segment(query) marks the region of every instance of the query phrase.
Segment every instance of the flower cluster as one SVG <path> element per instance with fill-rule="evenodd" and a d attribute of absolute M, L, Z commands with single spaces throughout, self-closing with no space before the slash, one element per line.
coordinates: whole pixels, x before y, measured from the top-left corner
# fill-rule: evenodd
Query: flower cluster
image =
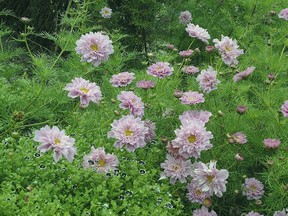
<path fill-rule="evenodd" d="M 62 156 L 63 155 L 70 163 L 74 160 L 74 156 L 77 152 L 77 151 L 74 145 L 75 141 L 74 138 L 72 138 L 66 135 L 64 130 L 60 130 L 57 126 L 53 126 L 51 129 L 47 124 L 46 126 L 40 129 L 35 131 L 34 141 L 39 142 L 42 144 L 36 148 L 41 152 L 45 152 L 51 150 L 55 151 L 54 152 L 54 161 L 57 163 Z"/>
<path fill-rule="evenodd" d="M 173 69 L 174 68 L 169 66 L 171 65 L 167 62 L 158 62 L 149 66 L 147 70 L 147 74 L 151 75 L 155 77 L 161 78 L 162 79 L 168 76 L 172 75 Z"/>
<path fill-rule="evenodd" d="M 124 72 L 114 75 L 112 75 L 112 79 L 111 77 L 110 82 L 113 85 L 111 86 L 117 87 L 121 87 L 129 85 L 135 78 L 134 73 Z"/>
<path fill-rule="evenodd" d="M 221 41 L 217 40 L 219 39 L 214 39 L 213 41 L 215 44 L 215 49 L 216 47 L 221 54 L 223 60 L 225 64 L 230 65 L 234 64 L 235 65 L 239 64 L 238 63 L 237 57 L 245 53 L 244 52 L 242 49 L 238 49 L 239 47 L 236 40 L 232 40 L 231 38 L 222 35 Z"/>
<path fill-rule="evenodd" d="M 180 12 L 179 18 L 179 22 L 185 25 L 192 21 L 192 17 L 191 13 L 187 10 L 185 11 Z"/>
<path fill-rule="evenodd" d="M 101 99 L 102 95 L 100 89 L 101 88 L 95 84 L 97 83 L 91 83 L 88 81 L 80 77 L 81 78 L 77 78 L 77 77 L 71 81 L 73 82 L 68 84 L 67 84 L 65 88 L 63 89 L 69 91 L 68 96 L 72 98 L 80 97 L 80 106 L 84 108 L 88 106 L 90 101 L 94 102 L 95 103 L 99 103 Z"/>
<path fill-rule="evenodd" d="M 211 197 L 214 193 L 217 197 L 221 197 L 224 191 L 225 192 L 226 191 L 226 187 L 227 179 L 229 175 L 228 171 L 224 169 L 218 170 L 216 167 L 216 161 L 210 161 L 210 163 L 206 164 L 205 164 L 201 162 L 196 162 L 193 166 L 192 178 L 193 178 L 191 182 L 197 186 L 200 190 L 200 191 L 205 193 Z"/>
<path fill-rule="evenodd" d="M 129 109 L 131 115 L 140 116 L 140 117 L 144 115 L 144 104 L 139 97 L 135 95 L 132 91 L 122 91 L 117 97 L 117 98 L 121 103 L 119 106 L 120 108 L 125 109 Z"/>
<path fill-rule="evenodd" d="M 197 79 L 198 83 L 199 81 L 200 87 L 204 92 L 208 93 L 212 91 L 213 90 L 217 89 L 217 85 L 221 82 L 216 78 L 217 74 L 217 73 L 210 65 L 207 70 L 202 70 L 200 74 L 198 75 Z"/>
<path fill-rule="evenodd" d="M 200 103 L 203 103 L 205 100 L 202 93 L 196 92 L 198 91 L 193 92 L 191 91 L 187 91 L 189 92 L 184 92 L 181 98 L 180 99 L 180 100 L 182 104 L 193 105 Z"/>
<path fill-rule="evenodd" d="M 256 200 L 261 199 L 264 193 L 264 187 L 262 183 L 258 180 L 254 178 L 247 178 L 246 177 L 245 182 L 243 185 L 243 190 L 242 194 L 247 197 L 248 200 Z"/>
<path fill-rule="evenodd" d="M 75 49 L 77 54 L 79 54 L 82 56 L 81 59 L 83 61 L 90 62 L 96 67 L 100 65 L 102 61 L 107 61 L 110 55 L 114 53 L 114 48 L 113 50 L 112 42 L 107 35 L 103 35 L 100 31 L 95 33 L 91 32 L 81 36 L 79 40 L 76 41 L 76 47 Z"/>
<path fill-rule="evenodd" d="M 193 216 L 217 216 L 216 212 L 212 210 L 213 211 L 209 212 L 208 208 L 207 208 L 204 206 L 202 206 L 201 209 L 197 209 L 193 211 Z"/>
<path fill-rule="evenodd" d="M 255 69 L 255 67 L 253 66 L 251 67 L 249 67 L 245 70 L 234 75 L 233 77 L 233 81 L 236 82 L 237 82 L 247 77 L 251 74 L 252 74 Z"/>
<path fill-rule="evenodd" d="M 112 13 L 112 9 L 107 7 L 105 7 L 101 9 L 100 13 L 103 18 L 111 18 Z"/>
<path fill-rule="evenodd" d="M 191 66 L 184 66 L 182 69 L 183 72 L 188 74 L 192 74 L 193 75 L 199 72 L 200 71 L 199 68 L 198 68 L 194 66 L 190 65 Z"/>
<path fill-rule="evenodd" d="M 284 18 L 282 19 L 288 20 L 288 8 L 284 8 L 286 9 L 282 9 L 278 15 L 279 18 Z"/>
<path fill-rule="evenodd" d="M 141 148 L 145 146 L 146 145 L 145 138 L 147 133 L 149 133 L 149 128 L 145 126 L 145 123 L 139 118 L 132 115 L 127 115 L 129 116 L 123 116 L 121 119 L 113 121 L 111 130 L 108 134 L 108 138 L 115 138 L 117 141 L 113 144 L 117 148 L 121 148 L 125 145 L 128 152 L 134 152 L 137 148 Z"/>
<path fill-rule="evenodd" d="M 83 158 L 84 162 L 83 161 L 82 165 L 85 169 L 90 168 L 94 169 L 99 173 L 107 173 L 116 169 L 116 168 L 119 164 L 118 157 L 113 154 L 107 154 L 105 153 L 105 149 L 102 147 L 95 149 L 92 145 L 90 154 L 84 156 Z"/>
<path fill-rule="evenodd" d="M 168 154 L 167 154 L 166 158 L 167 158 L 164 163 L 161 163 L 161 168 L 165 169 L 163 170 L 165 171 L 160 174 L 160 179 L 163 179 L 167 177 L 170 177 L 170 182 L 171 184 L 175 184 L 176 180 L 178 180 L 182 183 L 185 183 L 186 181 L 186 177 L 191 175 L 192 173 L 192 165 L 190 160 L 184 160 L 180 158 L 175 158 L 172 156 Z"/>
<path fill-rule="evenodd" d="M 188 33 L 190 37 L 196 38 L 208 44 L 209 43 L 208 40 L 210 40 L 210 36 L 207 30 L 203 28 L 202 29 L 199 25 L 195 25 L 191 23 L 190 22 L 187 26 L 187 28 L 185 29 L 187 33 Z"/>

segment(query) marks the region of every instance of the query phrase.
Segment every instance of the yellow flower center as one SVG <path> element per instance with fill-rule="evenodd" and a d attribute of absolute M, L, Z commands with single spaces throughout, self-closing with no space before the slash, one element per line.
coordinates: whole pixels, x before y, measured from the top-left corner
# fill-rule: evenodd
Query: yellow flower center
<path fill-rule="evenodd" d="M 199 195 L 201 194 L 201 191 L 200 190 L 196 190 L 196 194 Z"/>
<path fill-rule="evenodd" d="M 173 169 L 176 173 L 179 169 L 181 167 L 178 165 L 174 165 L 173 168 Z"/>
<path fill-rule="evenodd" d="M 229 46 L 225 46 L 226 51 L 231 51 L 231 47 Z"/>
<path fill-rule="evenodd" d="M 194 143 L 196 140 L 196 136 L 195 135 L 191 135 L 187 138 L 189 142 L 190 143 Z"/>
<path fill-rule="evenodd" d="M 212 176 L 207 176 L 207 179 L 209 183 L 211 183 L 215 177 L 216 176 L 214 176 L 210 175 Z"/>
<path fill-rule="evenodd" d="M 256 191 L 257 189 L 255 185 L 251 185 L 251 189 L 252 191 Z"/>
<path fill-rule="evenodd" d="M 103 14 L 109 14 L 109 11 L 107 10 L 103 12 L 105 13 Z"/>
<path fill-rule="evenodd" d="M 89 47 L 93 50 L 91 51 L 97 51 L 99 48 L 97 44 L 93 44 Z"/>
<path fill-rule="evenodd" d="M 60 141 L 57 137 L 54 141 L 54 142 L 56 145 L 60 144 Z"/>
<path fill-rule="evenodd" d="M 105 160 L 100 159 L 98 163 L 101 167 L 105 166 L 106 162 L 105 164 Z"/>
<path fill-rule="evenodd" d="M 83 93 L 88 93 L 89 90 L 84 87 L 79 89 L 81 90 L 79 91 L 85 92 Z"/>
<path fill-rule="evenodd" d="M 128 129 L 129 130 L 125 130 L 125 136 L 132 136 L 133 134 L 133 132 L 132 131 Z"/>

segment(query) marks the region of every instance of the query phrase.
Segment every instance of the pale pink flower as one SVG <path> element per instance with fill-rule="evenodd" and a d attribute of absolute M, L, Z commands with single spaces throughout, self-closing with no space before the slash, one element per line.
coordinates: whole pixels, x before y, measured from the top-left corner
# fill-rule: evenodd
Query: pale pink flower
<path fill-rule="evenodd" d="M 146 127 L 144 123 L 141 119 L 137 117 L 137 118 L 132 115 L 128 115 L 130 116 L 124 116 L 120 119 L 118 120 L 114 120 L 112 124 L 111 123 L 112 128 L 110 132 L 108 134 L 108 138 L 114 138 L 118 140 L 113 145 L 117 148 L 121 148 L 125 145 L 128 152 L 134 152 L 137 148 L 141 148 L 145 146 L 146 144 L 145 140 L 145 136 L 148 132 L 148 128 Z"/>
<path fill-rule="evenodd" d="M 208 93 L 218 88 L 217 87 L 217 86 L 220 82 L 221 81 L 216 78 L 217 77 L 217 73 L 210 65 L 207 70 L 202 70 L 201 72 L 196 79 L 199 83 L 200 84 L 200 88 L 205 92 Z"/>
<path fill-rule="evenodd" d="M 121 72 L 123 73 L 120 73 L 112 75 L 112 79 L 111 77 L 110 82 L 113 85 L 111 86 L 117 87 L 121 87 L 129 85 L 135 78 L 134 73 L 125 72 Z"/>
<path fill-rule="evenodd" d="M 76 78 L 72 80 L 72 83 L 67 84 L 64 89 L 65 90 L 69 91 L 68 96 L 72 98 L 80 97 L 80 106 L 84 108 L 88 106 L 90 101 L 94 102 L 95 103 L 99 103 L 101 99 L 102 95 L 100 89 L 101 88 L 95 84 L 97 83 L 92 82 L 91 84 L 89 81 L 82 78 L 81 77 L 79 78 L 76 77 Z"/>
<path fill-rule="evenodd" d="M 182 120 L 182 124 L 179 129 L 175 130 L 176 137 L 173 141 L 172 139 L 172 144 L 174 148 L 179 148 L 179 155 L 185 158 L 191 158 L 189 157 L 199 158 L 200 156 L 201 151 L 206 150 L 212 148 L 212 144 L 210 143 L 210 139 L 214 138 L 212 134 L 209 130 L 208 132 L 205 127 L 203 122 L 195 120 L 196 121 Z"/>
<path fill-rule="evenodd" d="M 288 216 L 288 208 L 285 209 L 287 210 L 283 209 L 282 211 L 277 211 L 272 215 L 275 216 Z"/>
<path fill-rule="evenodd" d="M 170 64 L 167 62 L 157 62 L 148 67 L 147 72 L 147 74 L 151 75 L 155 77 L 161 78 L 162 79 L 168 76 L 172 75 L 173 67 L 170 67 Z"/>
<path fill-rule="evenodd" d="M 107 7 L 105 7 L 101 9 L 100 13 L 103 18 L 111 18 L 112 13 L 112 9 Z"/>
<path fill-rule="evenodd" d="M 241 132 L 237 132 L 232 135 L 232 139 L 239 144 L 245 144 L 247 142 L 247 138 L 246 135 Z"/>
<path fill-rule="evenodd" d="M 95 33 L 91 32 L 81 36 L 79 40 L 76 41 L 76 47 L 75 49 L 77 54 L 79 54 L 83 57 L 81 59 L 82 61 L 91 62 L 96 67 L 100 65 L 102 61 L 107 61 L 109 57 L 110 54 L 114 53 L 112 42 L 107 35 L 103 35 L 100 31 Z"/>
<path fill-rule="evenodd" d="M 194 110 L 190 110 L 188 111 L 184 111 L 179 117 L 180 122 L 181 120 L 181 124 L 184 121 L 192 121 L 190 122 L 196 121 L 200 121 L 204 123 L 205 125 L 209 120 L 209 119 L 212 115 L 212 113 L 208 111 L 204 111 L 202 110 L 198 111 Z"/>
<path fill-rule="evenodd" d="M 200 188 L 202 192 L 206 192 L 207 194 L 211 196 L 214 194 L 218 197 L 222 197 L 222 193 L 226 191 L 226 187 L 227 179 L 229 175 L 228 171 L 224 169 L 218 170 L 216 167 L 216 161 L 210 161 L 210 163 L 206 164 L 199 162 L 193 164 L 192 181 L 195 184 Z"/>
<path fill-rule="evenodd" d="M 202 93 L 196 92 L 198 91 L 193 92 L 191 91 L 187 91 L 189 92 L 184 92 L 182 98 L 181 96 L 180 100 L 182 104 L 193 105 L 200 103 L 203 103 L 205 100 Z"/>
<path fill-rule="evenodd" d="M 191 170 L 192 165 L 190 160 L 184 160 L 181 158 L 179 158 L 177 159 L 168 154 L 167 154 L 166 158 L 167 158 L 164 163 L 161 163 L 161 168 L 165 169 L 163 170 L 165 171 L 160 174 L 160 180 L 163 179 L 167 178 L 165 177 L 170 177 L 170 182 L 171 184 L 175 184 L 176 180 L 178 180 L 182 183 L 185 183 L 186 181 L 186 177 L 190 176 L 192 172 L 192 168 Z"/>
<path fill-rule="evenodd" d="M 271 149 L 271 148 L 274 149 L 278 148 L 278 147 L 280 144 L 281 143 L 280 140 L 276 139 L 264 139 L 264 142 L 263 140 L 264 145 L 266 148 Z"/>
<path fill-rule="evenodd" d="M 148 128 L 148 130 L 146 134 L 145 135 L 145 142 L 147 142 L 152 141 L 155 137 L 155 130 L 156 126 L 155 123 L 149 120 L 145 120 L 144 122 L 144 126 Z"/>
<path fill-rule="evenodd" d="M 179 55 L 182 57 L 190 57 L 193 53 L 194 51 L 190 49 L 188 50 L 184 50 L 179 52 Z"/>
<path fill-rule="evenodd" d="M 244 52 L 241 48 L 240 50 L 236 40 L 232 40 L 231 38 L 222 35 L 221 41 L 217 40 L 219 39 L 214 39 L 213 41 L 215 44 L 215 49 L 216 47 L 221 54 L 223 60 L 225 64 L 230 65 L 237 65 L 238 63 L 237 57 L 245 53 Z"/>
<path fill-rule="evenodd" d="M 146 90 L 150 88 L 154 88 L 155 86 L 155 82 L 151 80 L 141 80 L 137 82 L 136 85 L 138 88 L 141 88 Z"/>
<path fill-rule="evenodd" d="M 284 116 L 284 117 L 288 117 L 288 101 L 287 99 L 281 107 L 281 111 Z"/>
<path fill-rule="evenodd" d="M 198 185 L 192 182 L 191 183 L 187 185 L 188 192 L 187 197 L 190 201 L 194 203 L 198 203 L 203 204 L 203 203 L 206 199 L 210 197 L 211 196 L 206 193 L 208 192 L 205 192 L 201 191 L 201 190 Z"/>
<path fill-rule="evenodd" d="M 116 169 L 116 168 L 119 164 L 119 161 L 116 155 L 112 154 L 107 154 L 105 153 L 105 149 L 104 147 L 100 147 L 96 149 L 93 147 L 91 147 L 91 151 L 90 154 L 84 156 L 83 158 L 84 162 L 83 161 L 82 165 L 85 169 L 89 168 L 93 168 L 99 173 L 107 173 Z"/>
<path fill-rule="evenodd" d="M 247 69 L 242 72 L 240 72 L 234 75 L 233 77 L 233 81 L 236 82 L 237 82 L 247 77 L 251 74 L 252 74 L 252 73 L 255 69 L 255 68 L 253 65 L 252 67 L 248 67 Z"/>
<path fill-rule="evenodd" d="M 288 20 L 288 8 L 284 8 L 286 9 L 282 9 L 278 15 L 279 18 L 284 18 L 282 19 Z"/>
<path fill-rule="evenodd" d="M 51 129 L 47 124 L 46 126 L 41 128 L 40 130 L 36 130 L 35 132 L 35 136 L 33 140 L 42 144 L 36 148 L 41 152 L 45 152 L 51 150 L 55 151 L 54 152 L 54 159 L 56 163 L 57 163 L 62 156 L 63 155 L 70 163 L 74 160 L 74 156 L 77 152 L 76 148 L 74 146 L 75 141 L 74 138 L 68 137 L 70 136 L 65 135 L 65 130 L 60 131 L 58 127 L 54 125 Z"/>
<path fill-rule="evenodd" d="M 180 12 L 179 18 L 179 22 L 185 25 L 191 22 L 192 21 L 192 17 L 191 13 L 187 10 L 185 11 Z"/>
<path fill-rule="evenodd" d="M 192 66 L 184 66 L 182 69 L 183 72 L 188 74 L 192 74 L 193 75 L 199 72 L 200 71 L 199 68 L 196 67 L 191 65 Z"/>
<path fill-rule="evenodd" d="M 257 212 L 252 211 L 247 214 L 245 215 L 248 216 L 265 216 L 263 215 L 262 215 Z"/>
<path fill-rule="evenodd" d="M 248 200 L 257 200 L 261 199 L 264 193 L 264 187 L 262 183 L 258 180 L 254 178 L 247 178 L 246 177 L 245 182 L 243 185 L 243 190 L 242 194 L 247 197 Z"/>
<path fill-rule="evenodd" d="M 131 91 L 122 91 L 117 97 L 117 98 L 121 103 L 119 106 L 120 108 L 125 109 L 129 109 L 131 115 L 138 116 L 142 117 L 144 114 L 144 104 L 141 99 L 141 98 L 136 95 Z"/>
<path fill-rule="evenodd" d="M 199 25 L 195 25 L 191 23 L 190 22 L 187 26 L 186 31 L 189 35 L 191 37 L 199 39 L 204 42 L 208 44 L 208 40 L 210 40 L 210 36 L 207 30 L 203 28 L 202 29 Z"/>
<path fill-rule="evenodd" d="M 197 209 L 193 211 L 193 216 L 217 216 L 216 212 L 212 210 L 213 211 L 209 212 L 208 208 L 204 206 L 202 206 L 201 209 Z"/>

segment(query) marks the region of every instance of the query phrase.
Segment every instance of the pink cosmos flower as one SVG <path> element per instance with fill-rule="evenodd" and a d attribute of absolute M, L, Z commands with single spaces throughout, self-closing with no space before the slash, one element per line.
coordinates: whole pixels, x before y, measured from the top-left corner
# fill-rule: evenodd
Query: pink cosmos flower
<path fill-rule="evenodd" d="M 180 100 L 182 104 L 193 105 L 200 103 L 203 103 L 205 100 L 202 93 L 196 92 L 198 91 L 193 92 L 191 91 L 187 91 L 189 92 L 184 92 L 182 98 L 181 96 Z"/>
<path fill-rule="evenodd" d="M 244 52 L 241 48 L 240 50 L 238 44 L 237 46 L 237 41 L 230 38 L 222 35 L 221 41 L 217 40 L 219 39 L 214 39 L 213 42 L 215 43 L 215 47 L 221 54 L 223 62 L 228 65 L 233 65 L 231 64 L 237 65 L 238 63 L 237 57 L 245 53 Z"/>
<path fill-rule="evenodd" d="M 237 82 L 247 77 L 251 74 L 252 74 L 252 73 L 255 69 L 255 68 L 253 65 L 252 67 L 248 67 L 247 69 L 242 72 L 240 72 L 234 75 L 233 80 L 235 82 Z"/>
<path fill-rule="evenodd" d="M 180 51 L 179 54 L 181 57 L 188 57 L 192 55 L 194 51 L 190 49 L 188 50 Z"/>
<path fill-rule="evenodd" d="M 139 118 L 137 118 L 132 115 L 128 115 L 130 116 L 123 116 L 121 119 L 113 121 L 111 130 L 108 134 L 108 138 L 114 138 L 118 140 L 113 145 L 117 148 L 121 148 L 125 145 L 128 152 L 134 152 L 137 148 L 141 148 L 145 146 L 146 144 L 145 140 L 145 136 L 148 132 L 149 129 L 145 126 L 144 122 Z"/>
<path fill-rule="evenodd" d="M 171 184 L 175 184 L 176 180 L 178 180 L 182 183 L 185 183 L 186 181 L 186 177 L 188 177 L 192 172 L 192 168 L 191 170 L 192 165 L 190 160 L 186 160 L 186 161 L 180 158 L 177 159 L 168 154 L 167 153 L 167 158 L 164 163 L 161 163 L 161 168 L 165 169 L 163 170 L 165 171 L 160 174 L 160 178 L 159 180 L 167 178 L 165 177 L 170 177 L 170 182 Z"/>
<path fill-rule="evenodd" d="M 199 39 L 204 42 L 208 44 L 208 40 L 210 40 L 210 36 L 207 30 L 203 28 L 202 29 L 199 25 L 195 25 L 191 23 L 190 22 L 187 26 L 186 31 L 189 35 L 191 37 Z"/>
<path fill-rule="evenodd" d="M 179 18 L 179 22 L 185 25 L 192 21 L 192 17 L 191 13 L 187 10 L 185 11 L 180 12 Z"/>
<path fill-rule="evenodd" d="M 137 96 L 131 91 L 122 91 L 117 97 L 118 100 L 122 102 L 121 103 L 119 106 L 121 108 L 125 110 L 125 109 L 129 109 L 131 115 L 142 117 L 144 114 L 144 104 L 141 99 Z"/>
<path fill-rule="evenodd" d="M 287 216 L 288 214 L 288 209 L 288 208 L 286 208 L 286 212 L 284 208 L 282 211 L 277 211 L 272 215 L 275 216 Z"/>
<path fill-rule="evenodd" d="M 280 144 L 281 143 L 280 140 L 276 139 L 264 139 L 264 142 L 263 140 L 264 145 L 266 148 L 271 149 L 271 148 L 274 149 L 278 148 L 278 147 Z"/>
<path fill-rule="evenodd" d="M 214 138 L 212 134 L 209 130 L 208 132 L 205 127 L 203 122 L 195 120 L 194 122 L 187 120 L 182 120 L 182 124 L 179 129 L 175 130 L 176 137 L 173 141 L 172 139 L 172 144 L 174 148 L 179 148 L 179 155 L 185 158 L 189 158 L 192 157 L 196 158 L 196 159 L 200 157 L 200 152 L 212 148 L 212 144 L 210 143 L 210 139 Z"/>
<path fill-rule="evenodd" d="M 193 75 L 199 72 L 200 71 L 199 68 L 196 67 L 191 65 L 192 66 L 184 66 L 182 69 L 183 72 L 188 74 L 192 74 Z"/>
<path fill-rule="evenodd" d="M 216 212 L 212 210 L 213 211 L 209 212 L 208 208 L 204 206 L 202 206 L 201 209 L 197 209 L 193 211 L 193 216 L 217 216 Z"/>
<path fill-rule="evenodd" d="M 157 62 L 148 67 L 147 72 L 147 74 L 151 75 L 155 77 L 161 78 L 162 79 L 168 76 L 172 75 L 173 67 L 170 67 L 170 64 L 167 62 Z"/>
<path fill-rule="evenodd" d="M 207 70 L 202 70 L 201 72 L 196 79 L 199 83 L 202 90 L 207 93 L 211 92 L 213 90 L 217 89 L 217 85 L 221 82 L 216 78 L 217 74 L 217 73 L 210 65 Z"/>
<path fill-rule="evenodd" d="M 148 128 L 148 130 L 146 134 L 145 135 L 145 141 L 146 143 L 153 140 L 155 137 L 155 127 L 156 129 L 155 123 L 149 120 L 145 120 L 144 122 L 144 126 Z"/>
<path fill-rule="evenodd" d="M 155 86 L 155 82 L 151 80 L 141 80 L 137 82 L 136 85 L 138 88 L 141 88 L 146 90 L 150 88 L 154 88 Z"/>
<path fill-rule="evenodd" d="M 75 98 L 79 96 L 80 98 L 80 106 L 84 108 L 88 106 L 90 101 L 94 102 L 95 103 L 99 103 L 101 99 L 102 95 L 100 89 L 100 87 L 96 85 L 97 84 L 93 82 L 91 83 L 88 81 L 80 77 L 81 78 L 77 78 L 77 77 L 71 81 L 73 82 L 68 84 L 67 84 L 64 89 L 65 90 L 69 91 L 68 96 L 68 97 Z"/>
<path fill-rule="evenodd" d="M 239 144 L 245 144 L 247 142 L 247 138 L 246 135 L 241 132 L 237 132 L 232 135 L 232 139 Z"/>
<path fill-rule="evenodd" d="M 192 181 L 195 184 L 202 190 L 200 191 L 207 193 L 211 197 L 214 193 L 217 197 L 221 197 L 224 191 L 225 192 L 226 191 L 226 187 L 227 179 L 229 174 L 227 170 L 223 169 L 219 170 L 216 167 L 216 161 L 210 161 L 210 163 L 206 164 L 199 162 L 193 164 Z"/>
<path fill-rule="evenodd" d="M 278 15 L 279 18 L 284 18 L 282 19 L 288 20 L 288 8 L 284 8 L 286 9 L 282 9 Z"/>
<path fill-rule="evenodd" d="M 114 75 L 112 75 L 112 79 L 111 77 L 110 82 L 113 85 L 111 86 L 117 87 L 121 87 L 129 85 L 135 78 L 134 73 L 124 72 Z"/>
<path fill-rule="evenodd" d="M 257 212 L 252 211 L 247 214 L 245 215 L 248 216 L 265 216 L 263 215 L 262 215 Z"/>
<path fill-rule="evenodd" d="M 90 154 L 86 155 L 83 157 L 84 161 L 82 164 L 82 165 L 85 169 L 89 168 L 93 168 L 99 173 L 107 173 L 116 169 L 116 168 L 119 164 L 119 162 L 117 156 L 113 154 L 107 154 L 105 153 L 105 149 L 104 147 L 100 147 L 96 149 L 93 147 L 91 147 L 91 151 Z"/>
<path fill-rule="evenodd" d="M 100 13 L 103 18 L 111 18 L 112 13 L 112 9 L 107 7 L 105 7 L 101 9 Z"/>
<path fill-rule="evenodd" d="M 98 32 L 95 33 L 91 32 L 81 36 L 79 40 L 76 41 L 76 47 L 75 49 L 77 54 L 79 54 L 82 56 L 81 61 L 92 62 L 92 64 L 96 67 L 100 65 L 102 61 L 107 61 L 109 57 L 110 54 L 114 53 L 112 42 L 107 35 L 103 35 L 102 33 Z"/>
<path fill-rule="evenodd" d="M 209 120 L 209 119 L 212 115 L 212 113 L 208 111 L 204 111 L 202 110 L 198 111 L 194 110 L 190 110 L 188 111 L 184 111 L 179 117 L 179 121 L 180 119 L 181 123 L 185 121 L 191 121 L 189 122 L 199 121 L 203 122 L 205 125 Z"/>
<path fill-rule="evenodd" d="M 192 203 L 198 203 L 203 204 L 204 200 L 210 197 L 206 192 L 202 192 L 200 188 L 195 183 L 191 182 L 191 183 L 187 185 L 188 192 L 187 197 Z"/>
<path fill-rule="evenodd" d="M 258 180 L 254 178 L 247 178 L 246 177 L 245 182 L 243 185 L 243 190 L 242 194 L 247 197 L 248 200 L 256 200 L 261 199 L 264 193 L 264 187 L 262 183 Z"/>
<path fill-rule="evenodd" d="M 57 163 L 62 156 L 63 155 L 70 163 L 74 160 L 74 156 L 77 152 L 76 148 L 74 146 L 75 141 L 74 138 L 70 138 L 69 136 L 65 135 L 65 130 L 60 131 L 58 127 L 54 125 L 51 129 L 47 124 L 46 126 L 41 128 L 40 130 L 36 130 L 35 132 L 35 136 L 33 140 L 37 142 L 40 142 L 41 144 L 37 149 L 41 152 L 45 152 L 50 150 L 51 148 L 54 152 L 54 161 Z"/>
<path fill-rule="evenodd" d="M 287 99 L 281 107 L 281 111 L 284 116 L 284 117 L 288 117 L 288 101 Z"/>

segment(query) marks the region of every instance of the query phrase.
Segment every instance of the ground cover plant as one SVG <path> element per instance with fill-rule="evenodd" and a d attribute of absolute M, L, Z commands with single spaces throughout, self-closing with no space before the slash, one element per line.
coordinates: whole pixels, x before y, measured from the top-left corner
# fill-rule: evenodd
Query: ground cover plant
<path fill-rule="evenodd" d="M 241 0 L 193 1 L 146 0 L 140 1 L 82 1 L 70 0 L 56 4 L 51 1 L 47 14 L 53 18 L 53 25 L 43 29 L 47 24 L 31 3 L 24 16 L 18 8 L 2 1 L 0 47 L 0 91 L 0 136 L 1 140 L 0 151 L 0 215 L 207 215 L 270 215 L 276 216 L 288 214 L 288 136 L 288 98 L 287 93 L 288 61 L 288 3 L 282 0 L 248 1 Z"/>

